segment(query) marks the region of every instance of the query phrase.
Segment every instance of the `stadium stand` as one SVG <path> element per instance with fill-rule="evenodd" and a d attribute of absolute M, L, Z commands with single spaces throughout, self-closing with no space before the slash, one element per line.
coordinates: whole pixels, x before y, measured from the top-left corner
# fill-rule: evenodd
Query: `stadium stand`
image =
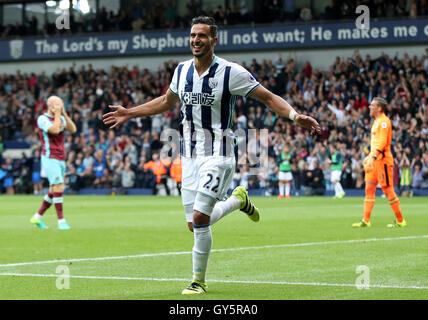
<path fill-rule="evenodd" d="M 344 157 L 341 183 L 349 194 L 363 194 L 363 177 L 362 160 L 367 152 L 370 123 L 367 107 L 373 96 L 382 96 L 389 102 L 388 115 L 394 124 L 393 137 L 395 164 L 394 185 L 402 195 L 416 195 L 428 192 L 428 156 L 427 149 L 428 117 L 426 107 L 428 95 L 428 48 L 423 56 L 395 55 L 363 56 L 356 50 L 353 56 L 345 59 L 337 56 L 328 70 L 313 69 L 310 61 L 299 61 L 295 55 L 285 59 L 256 61 L 244 66 L 267 88 L 281 96 L 298 109 L 318 119 L 322 127 L 322 135 L 314 137 L 299 129 L 286 119 L 281 119 L 254 100 L 242 98 L 237 100 L 233 129 L 269 129 L 269 168 L 256 176 L 250 175 L 248 166 L 239 166 L 234 176 L 234 185 L 242 184 L 254 192 L 268 195 L 277 193 L 278 159 L 284 144 L 291 145 L 293 177 L 292 194 L 332 194 L 328 161 L 332 143 L 340 149 Z M 67 186 L 70 193 L 108 192 L 133 194 L 158 192 L 157 184 L 171 174 L 170 168 L 157 167 L 158 176 L 147 165 L 162 147 L 159 134 L 168 127 L 178 130 L 180 117 L 178 104 L 172 111 L 151 118 L 132 121 L 114 131 L 108 131 L 100 118 L 110 104 L 120 104 L 128 107 L 140 104 L 166 92 L 177 61 L 167 61 L 155 72 L 136 66 L 130 68 L 113 66 L 109 70 L 93 68 L 90 64 L 78 68 L 63 69 L 51 75 L 30 73 L 0 74 L 0 193 L 41 193 L 40 162 L 39 158 L 40 142 L 37 133 L 36 118 L 45 111 L 46 98 L 53 93 L 64 99 L 67 111 L 77 125 L 78 133 L 66 137 L 67 171 Z M 45 37 L 97 33 L 131 32 L 187 28 L 192 17 L 201 14 L 212 15 L 221 26 L 349 20 L 354 18 L 355 0 L 332 1 L 322 10 L 306 5 L 300 8 L 294 0 L 278 1 L 267 0 L 253 1 L 251 11 L 245 1 L 234 1 L 232 7 L 219 6 L 208 12 L 203 10 L 201 1 L 187 0 L 186 14 L 178 15 L 176 1 L 137 0 L 115 12 L 104 7 L 101 0 L 99 10 L 80 16 L 71 12 L 71 29 L 58 30 L 51 20 L 38 21 L 36 17 L 22 15 L 23 23 L 0 25 L 0 39 L 41 36 Z M 425 0 L 402 0 L 388 1 L 357 1 L 370 7 L 371 17 L 376 19 L 413 18 L 428 15 L 428 7 Z M 174 179 L 169 178 L 167 187 L 175 192 Z"/>
<path fill-rule="evenodd" d="M 140 32 L 144 30 L 150 30 L 187 28 L 190 24 L 191 18 L 200 14 L 213 16 L 220 26 L 227 26 L 247 24 L 293 23 L 298 22 L 350 20 L 354 18 L 356 4 L 363 4 L 369 7 L 372 18 L 391 18 L 418 17 L 428 15 L 428 7 L 425 0 L 365 1 L 333 0 L 322 10 L 315 10 L 308 5 L 301 7 L 293 0 L 282 1 L 266 0 L 253 2 L 253 10 L 249 10 L 246 1 L 234 1 L 235 6 L 229 0 L 229 6 L 225 7 L 221 5 L 212 10 L 202 10 L 201 1 L 189 0 L 186 6 L 187 12 L 180 16 L 177 12 L 177 1 L 137 0 L 130 5 L 120 9 L 115 12 L 104 6 L 101 0 L 100 7 L 96 14 L 91 11 L 84 15 L 80 15 L 72 9 L 70 16 L 70 29 L 58 30 L 53 21 L 48 21 L 45 16 L 44 21 L 29 13 L 25 15 L 24 22 L 9 23 L 0 25 L 0 38 L 5 39 L 13 37 L 40 36 L 47 37 L 55 35 L 72 35 L 88 33 L 121 32 Z M 20 1 L 10 1 L 18 3 Z"/>
<path fill-rule="evenodd" d="M 332 194 L 328 161 L 331 144 L 338 146 L 344 157 L 341 183 L 345 189 L 353 189 L 348 194 L 363 194 L 363 176 L 362 161 L 367 151 L 370 126 L 368 105 L 373 96 L 383 96 L 389 103 L 388 114 L 393 124 L 393 152 L 396 159 L 394 185 L 404 195 L 425 195 L 428 188 L 428 154 L 427 150 L 428 118 L 427 104 L 428 90 L 428 48 L 425 55 L 411 57 L 407 54 L 391 57 L 382 53 L 379 57 L 363 56 L 356 50 L 353 56 L 345 59 L 337 57 L 327 71 L 312 68 L 310 61 L 298 61 L 294 55 L 277 61 L 266 60 L 243 64 L 264 86 L 285 99 L 298 110 L 317 118 L 322 126 L 322 135 L 314 136 L 298 128 L 286 119 L 279 118 L 263 105 L 251 99 L 239 98 L 236 104 L 234 129 L 269 129 L 269 168 L 258 175 L 249 175 L 247 166 L 239 166 L 234 176 L 234 186 L 238 183 L 248 187 L 254 193 L 266 195 L 277 194 L 278 158 L 284 144 L 291 145 L 293 177 L 292 194 Z M 27 73 L 0 74 L 0 193 L 41 193 L 39 178 L 40 164 L 38 157 L 40 142 L 37 135 L 36 118 L 44 112 L 46 99 L 50 94 L 58 94 L 65 102 L 66 109 L 76 124 L 79 132 L 66 137 L 67 171 L 67 185 L 69 193 L 99 192 L 136 194 L 157 192 L 158 182 L 171 173 L 167 165 L 163 174 L 156 176 L 146 165 L 162 147 L 159 134 L 166 128 L 178 129 L 180 117 L 178 105 L 172 110 L 161 115 L 129 122 L 113 131 L 106 128 L 100 118 L 111 103 L 129 107 L 140 104 L 166 92 L 177 61 L 166 61 L 157 72 L 131 67 L 112 67 L 108 70 L 96 70 L 90 65 L 60 71 L 51 75 Z M 173 178 L 168 178 L 169 188 L 175 189 Z"/>

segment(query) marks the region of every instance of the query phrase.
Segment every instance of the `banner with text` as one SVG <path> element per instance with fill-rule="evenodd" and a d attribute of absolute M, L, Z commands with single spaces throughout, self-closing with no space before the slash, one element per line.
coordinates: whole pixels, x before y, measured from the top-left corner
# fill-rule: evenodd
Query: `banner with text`
<path fill-rule="evenodd" d="M 281 25 L 261 27 L 235 28 L 221 28 L 218 34 L 219 40 L 215 51 L 284 50 L 296 48 L 319 47 L 372 45 L 393 44 L 428 43 L 428 19 L 409 19 L 405 20 L 371 21 L 369 29 L 358 29 L 354 22 L 315 24 Z M 152 32 L 90 35 L 60 37 L 5 40 L 0 41 L 0 61 L 11 61 L 68 58 L 139 55 L 144 55 L 182 53 L 190 53 L 189 44 L 189 31 L 165 31 L 163 32 Z"/>

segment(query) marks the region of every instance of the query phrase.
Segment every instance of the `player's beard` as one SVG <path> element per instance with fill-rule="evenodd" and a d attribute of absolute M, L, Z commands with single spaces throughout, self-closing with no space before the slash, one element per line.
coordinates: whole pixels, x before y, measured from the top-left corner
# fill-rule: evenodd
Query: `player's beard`
<path fill-rule="evenodd" d="M 195 53 L 193 49 L 192 52 L 193 56 L 197 58 L 201 58 L 203 57 L 210 52 L 211 47 L 207 44 L 203 44 L 201 52 L 200 50 L 199 53 Z"/>

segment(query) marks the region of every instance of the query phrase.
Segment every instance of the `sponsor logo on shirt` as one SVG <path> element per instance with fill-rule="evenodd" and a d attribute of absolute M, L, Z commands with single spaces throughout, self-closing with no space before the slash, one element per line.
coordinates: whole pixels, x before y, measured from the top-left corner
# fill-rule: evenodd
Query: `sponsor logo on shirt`
<path fill-rule="evenodd" d="M 213 106 L 215 98 L 215 94 L 204 93 L 186 92 L 182 92 L 180 97 L 183 104 L 191 104 L 193 105 L 198 104 L 208 106 Z"/>

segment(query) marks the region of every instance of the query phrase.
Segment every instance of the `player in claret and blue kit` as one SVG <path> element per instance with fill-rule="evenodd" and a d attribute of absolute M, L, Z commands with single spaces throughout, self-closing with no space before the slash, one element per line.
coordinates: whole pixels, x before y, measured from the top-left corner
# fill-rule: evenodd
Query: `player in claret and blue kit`
<path fill-rule="evenodd" d="M 63 216 L 63 194 L 64 190 L 65 162 L 66 158 L 64 148 L 64 129 L 74 134 L 76 131 L 76 126 L 66 113 L 64 107 L 63 101 L 58 96 L 50 96 L 47 101 L 47 112 L 37 118 L 37 123 L 39 130 L 39 134 L 42 144 L 41 162 L 42 166 L 42 171 L 49 181 L 49 192 L 45 196 L 41 206 L 37 213 L 31 218 L 30 222 L 43 230 L 48 228 L 44 222 L 43 215 L 50 206 L 54 203 L 58 219 L 58 228 L 61 230 L 68 230 L 70 228 Z"/>

